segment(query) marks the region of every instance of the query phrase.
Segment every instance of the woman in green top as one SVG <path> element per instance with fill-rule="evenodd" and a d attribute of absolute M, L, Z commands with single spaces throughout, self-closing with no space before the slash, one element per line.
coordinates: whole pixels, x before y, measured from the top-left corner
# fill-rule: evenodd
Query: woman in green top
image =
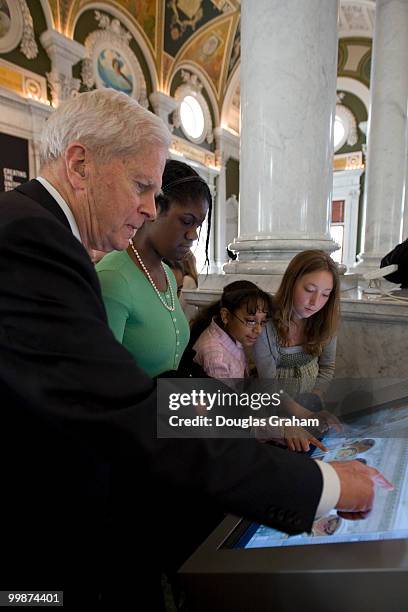
<path fill-rule="evenodd" d="M 189 326 L 177 297 L 177 286 L 172 270 L 161 260 L 166 259 L 173 261 L 181 260 L 189 251 L 208 212 L 210 225 L 212 198 L 207 184 L 191 167 L 179 161 L 167 160 L 163 176 L 161 193 L 156 197 L 157 215 L 155 221 L 146 221 L 134 237 L 126 251 L 107 254 L 96 266 L 110 326 L 115 336 L 132 354 L 140 367 L 153 377 L 167 371 L 176 370 L 189 339 Z M 208 249 L 208 238 L 207 234 L 206 253 Z"/>

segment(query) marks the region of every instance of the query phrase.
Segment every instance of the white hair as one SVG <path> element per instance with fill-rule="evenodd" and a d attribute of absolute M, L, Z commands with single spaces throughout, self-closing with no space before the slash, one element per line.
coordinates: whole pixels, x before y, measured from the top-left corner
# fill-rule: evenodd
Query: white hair
<path fill-rule="evenodd" d="M 40 154 L 41 164 L 58 159 L 72 142 L 78 141 L 87 146 L 98 159 L 106 161 L 114 157 L 129 157 L 141 151 L 145 147 L 151 145 L 170 147 L 171 133 L 160 118 L 144 108 L 134 99 L 123 93 L 107 88 L 103 88 L 80 94 L 76 97 L 65 101 L 53 112 L 46 123 L 41 139 Z"/>

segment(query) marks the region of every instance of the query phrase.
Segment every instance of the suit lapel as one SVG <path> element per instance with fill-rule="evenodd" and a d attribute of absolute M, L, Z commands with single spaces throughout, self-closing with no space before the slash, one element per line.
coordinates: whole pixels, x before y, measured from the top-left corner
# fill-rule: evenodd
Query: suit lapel
<path fill-rule="evenodd" d="M 34 179 L 30 181 L 18 186 L 15 190 L 21 193 L 44 208 L 57 218 L 70 232 L 73 237 L 70 225 L 63 211 L 55 200 L 39 181 Z M 76 238 L 72 241 L 77 245 L 76 250 L 80 248 L 84 256 L 84 261 L 86 260 L 88 268 L 88 273 L 91 271 L 90 281 L 94 289 L 97 293 L 100 302 L 103 303 L 100 286 L 94 267 L 85 249 Z M 105 322 L 107 321 L 105 309 L 103 307 L 103 317 Z"/>
<path fill-rule="evenodd" d="M 16 188 L 17 191 L 25 195 L 36 202 L 52 214 L 71 231 L 71 228 L 67 218 L 59 205 L 47 190 L 43 186 L 40 182 L 34 179 L 21 185 Z"/>

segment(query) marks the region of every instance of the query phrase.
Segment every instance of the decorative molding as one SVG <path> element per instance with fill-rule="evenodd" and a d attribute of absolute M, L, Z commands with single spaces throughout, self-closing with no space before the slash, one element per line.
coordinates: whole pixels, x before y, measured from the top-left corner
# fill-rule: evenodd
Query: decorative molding
<path fill-rule="evenodd" d="M 372 0 L 342 0 L 339 9 L 339 24 L 338 29 L 340 38 L 360 36 L 364 37 L 373 38 L 373 34 L 375 17 L 375 2 Z"/>
<path fill-rule="evenodd" d="M 341 103 L 343 98 L 345 94 L 341 92 L 337 93 L 336 116 L 339 117 L 343 124 L 344 130 L 344 135 L 341 141 L 337 145 L 335 151 L 340 150 L 344 145 L 346 143 L 351 146 L 353 146 L 358 142 L 357 123 L 355 116 L 349 108 L 345 106 Z"/>
<path fill-rule="evenodd" d="M 213 126 L 211 114 L 208 104 L 202 93 L 203 85 L 198 76 L 194 73 L 181 69 L 181 75 L 184 83 L 177 88 L 175 92 L 174 97 L 178 105 L 173 114 L 173 124 L 176 128 L 181 127 L 187 139 L 196 144 L 200 144 L 206 140 L 210 145 L 213 141 Z M 192 138 L 184 129 L 181 121 L 180 112 L 180 106 L 184 98 L 189 95 L 193 96 L 199 104 L 203 113 L 204 119 L 204 127 L 202 135 L 196 139 Z"/>
<path fill-rule="evenodd" d="M 149 98 L 155 113 L 160 117 L 171 131 L 174 129 L 174 125 L 170 123 L 169 119 L 169 115 L 174 112 L 178 105 L 178 103 L 173 97 L 166 94 L 162 92 L 153 92 Z"/>
<path fill-rule="evenodd" d="M 23 16 L 20 4 L 21 3 L 9 0 L 6 4 L 1 13 L 1 26 L 0 49 L 0 53 L 6 53 L 14 49 L 21 40 L 23 33 Z"/>
<path fill-rule="evenodd" d="M 43 32 L 40 38 L 42 44 L 51 60 L 52 68 L 47 77 L 51 92 L 53 106 L 58 106 L 63 100 L 77 95 L 80 87 L 80 80 L 72 77 L 72 66 L 85 57 L 85 50 L 84 46 L 54 30 L 48 30 Z"/>
<path fill-rule="evenodd" d="M 218 174 L 219 173 L 219 169 L 216 164 L 215 154 L 203 148 L 176 136 L 173 136 L 170 148 L 170 153 L 179 157 L 184 158 L 188 161 L 195 161 L 208 168 L 212 171 Z"/>
<path fill-rule="evenodd" d="M 53 68 L 63 71 L 72 71 L 72 66 L 85 57 L 85 49 L 83 45 L 76 41 L 69 38 L 55 30 L 50 29 L 42 32 L 40 39 L 53 65 Z"/>
<path fill-rule="evenodd" d="M 102 11 L 105 10 L 113 17 L 118 19 L 121 25 L 128 30 L 139 48 L 146 62 L 149 75 L 152 85 L 152 90 L 155 91 L 161 90 L 158 74 L 158 66 L 156 63 L 156 54 L 155 50 L 159 41 L 157 41 L 154 47 L 139 22 L 129 13 L 123 9 L 123 3 L 119 5 L 119 2 L 106 4 L 104 5 L 100 2 L 95 1 L 86 4 L 82 3 L 81 8 L 75 13 L 72 9 L 73 3 L 71 0 L 71 11 L 65 31 L 68 36 L 74 37 L 78 24 L 82 19 L 84 13 L 93 9 Z M 158 7 L 162 4 L 158 0 L 151 0 L 156 2 Z"/>
<path fill-rule="evenodd" d="M 338 171 L 347 170 L 353 170 L 364 169 L 363 155 L 362 151 L 356 151 L 356 152 L 344 154 L 335 155 L 333 161 L 333 168 L 334 172 Z"/>
<path fill-rule="evenodd" d="M 343 91 L 351 93 L 359 98 L 364 104 L 367 114 L 369 109 L 370 99 L 370 95 L 369 88 L 365 85 L 359 81 L 353 78 L 347 77 L 337 77 L 337 91 Z"/>
<path fill-rule="evenodd" d="M 34 100 L 45 104 L 49 104 L 47 97 L 47 86 L 46 79 L 42 76 L 2 59 L 0 59 L 0 86 L 25 98 Z"/>
<path fill-rule="evenodd" d="M 22 12 L 23 22 L 23 29 L 22 38 L 20 46 L 20 49 L 27 59 L 33 59 L 37 57 L 38 53 L 38 47 L 35 39 L 32 16 L 27 5 L 26 0 L 18 0 Z"/>
<path fill-rule="evenodd" d="M 218 165 L 223 166 L 227 163 L 228 159 L 232 158 L 239 161 L 239 154 L 240 140 L 239 135 L 237 135 L 224 128 L 214 128 L 214 134 L 216 141 L 216 160 Z"/>
<path fill-rule="evenodd" d="M 5 0 L 5 5 L 3 5 L 1 13 L 1 24 L 0 53 L 6 53 L 16 48 L 20 42 L 20 50 L 27 59 L 33 59 L 37 57 L 38 53 L 38 47 L 35 38 L 33 26 L 33 21 L 27 5 L 26 0 Z"/>
<path fill-rule="evenodd" d="M 100 55 L 107 50 L 114 55 L 112 62 L 113 71 L 118 78 L 116 86 L 112 85 L 115 89 L 123 91 L 136 99 L 143 106 L 147 109 L 148 103 L 145 79 L 142 70 L 136 57 L 129 45 L 132 35 L 127 29 L 123 27 L 117 18 L 112 19 L 107 15 L 95 10 L 95 18 L 100 29 L 89 34 L 85 41 L 86 56 L 82 63 L 81 79 L 83 83 L 89 90 L 95 86 L 100 87 L 109 86 L 99 73 L 99 67 Z M 121 71 L 125 65 L 128 75 Z M 124 85 L 122 89 L 118 84 L 120 79 Z"/>
<path fill-rule="evenodd" d="M 185 84 L 188 85 L 191 91 L 195 91 L 197 93 L 201 93 L 203 86 L 198 76 L 194 73 L 190 73 L 189 71 L 185 70 L 181 70 L 181 76 Z"/>
<path fill-rule="evenodd" d="M 46 74 L 51 91 L 52 99 L 52 103 L 55 108 L 57 106 L 64 100 L 78 95 L 79 89 L 81 83 L 80 79 L 74 78 L 55 70 L 53 70 Z"/>

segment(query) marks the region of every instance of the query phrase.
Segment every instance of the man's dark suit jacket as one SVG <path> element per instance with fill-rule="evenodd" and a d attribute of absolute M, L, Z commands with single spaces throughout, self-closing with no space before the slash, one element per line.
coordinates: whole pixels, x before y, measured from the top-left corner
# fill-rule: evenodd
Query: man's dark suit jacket
<path fill-rule="evenodd" d="M 381 261 L 380 268 L 394 264 L 398 266 L 398 270 L 384 277 L 391 282 L 401 284 L 401 288 L 408 288 L 408 238 L 405 241 L 399 244 L 391 251 L 386 255 L 385 255 Z"/>
<path fill-rule="evenodd" d="M 319 468 L 308 458 L 249 440 L 169 440 L 156 438 L 156 395 L 154 382 L 137 366 L 129 353 L 117 342 L 108 327 L 97 276 L 87 252 L 72 233 L 62 210 L 40 183 L 34 180 L 0 196 L 0 384 L 2 403 L 0 430 L 1 474 L 1 546 L 0 589 L 39 589 L 54 588 L 98 590 L 97 581 L 107 564 L 106 533 L 111 511 L 112 465 L 127 465 L 130 489 L 137 492 L 134 526 L 143 525 L 139 532 L 155 547 L 155 529 L 171 530 L 172 510 L 177 507 L 177 492 L 182 491 L 187 499 L 211 499 L 225 510 L 292 533 L 309 530 L 321 495 L 322 479 Z"/>

